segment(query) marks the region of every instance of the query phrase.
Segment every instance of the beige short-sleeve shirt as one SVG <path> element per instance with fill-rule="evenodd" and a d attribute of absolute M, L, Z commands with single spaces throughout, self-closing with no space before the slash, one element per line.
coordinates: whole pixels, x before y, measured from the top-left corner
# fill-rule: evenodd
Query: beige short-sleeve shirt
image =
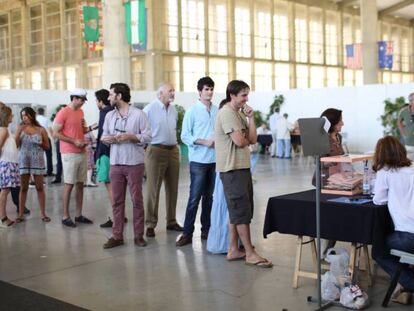
<path fill-rule="evenodd" d="M 237 131 L 241 131 L 246 134 L 248 130 L 248 125 L 246 117 L 242 112 L 233 110 L 227 103 L 219 111 L 216 118 L 215 129 L 216 168 L 217 172 L 225 172 L 233 170 L 250 168 L 250 152 L 248 146 L 241 147 L 235 145 L 230 136 L 231 133 Z"/>

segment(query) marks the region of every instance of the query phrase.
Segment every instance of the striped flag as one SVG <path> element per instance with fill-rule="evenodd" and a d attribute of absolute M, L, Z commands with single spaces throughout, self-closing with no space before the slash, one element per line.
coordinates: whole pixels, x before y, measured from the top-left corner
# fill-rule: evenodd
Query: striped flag
<path fill-rule="evenodd" d="M 147 41 L 147 20 L 145 4 L 145 0 L 131 0 L 125 4 L 125 21 L 127 40 L 129 44 L 133 46 L 134 50 L 145 50 Z"/>
<path fill-rule="evenodd" d="M 349 69 L 361 69 L 362 67 L 362 44 L 358 43 L 356 44 L 350 44 L 346 45 L 346 67 Z"/>

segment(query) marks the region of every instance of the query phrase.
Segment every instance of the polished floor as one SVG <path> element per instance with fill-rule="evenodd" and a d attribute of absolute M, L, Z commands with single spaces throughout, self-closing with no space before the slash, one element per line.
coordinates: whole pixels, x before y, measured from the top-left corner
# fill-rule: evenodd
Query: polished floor
<path fill-rule="evenodd" d="M 301 278 L 298 289 L 292 289 L 292 282 L 296 237 L 274 233 L 265 239 L 261 236 L 267 200 L 272 196 L 309 189 L 313 168 L 313 158 L 276 159 L 261 155 L 254 174 L 255 215 L 252 225 L 253 242 L 258 251 L 274 262 L 272 270 L 249 267 L 240 262 L 227 262 L 223 255 L 211 255 L 206 250 L 206 243 L 200 241 L 200 227 L 198 219 L 193 244 L 180 248 L 174 247 L 178 233 L 165 232 L 164 195 L 160 199 L 160 218 L 155 238 L 149 239 L 147 248 L 136 248 L 133 243 L 132 223 L 128 222 L 125 234 L 126 245 L 106 251 L 101 247 L 111 234 L 110 229 L 101 229 L 98 224 L 105 221 L 110 209 L 104 187 L 85 188 L 84 214 L 95 221 L 95 225 L 82 225 L 74 229 L 63 228 L 60 222 L 62 186 L 47 185 L 47 211 L 53 222 L 46 224 L 42 222 L 39 215 L 35 190 L 31 188 L 27 205 L 32 211 L 26 222 L 9 229 L 0 229 L 0 279 L 91 310 L 249 310 L 314 310 L 317 306 L 306 301 L 307 296 L 316 294 L 316 281 Z M 382 271 L 378 271 L 373 288 L 368 288 L 362 273 L 359 282 L 371 297 L 371 310 L 379 310 L 389 280 Z M 183 223 L 189 187 L 188 165 L 182 162 L 177 213 L 177 219 Z M 389 310 L 408 310 L 411 308 L 391 303 Z M 310 252 L 306 249 L 304 265 L 311 268 Z M 8 206 L 9 217 L 15 218 L 15 207 L 9 201 Z M 131 206 L 128 200 L 127 216 L 131 218 Z"/>

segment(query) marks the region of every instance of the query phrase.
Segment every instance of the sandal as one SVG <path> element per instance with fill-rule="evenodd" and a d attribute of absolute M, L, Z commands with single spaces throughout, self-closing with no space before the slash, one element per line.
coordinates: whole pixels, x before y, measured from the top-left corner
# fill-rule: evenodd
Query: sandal
<path fill-rule="evenodd" d="M 43 217 L 40 219 L 44 222 L 50 222 L 51 220 L 51 218 L 47 216 Z"/>
<path fill-rule="evenodd" d="M 25 221 L 25 220 L 24 216 L 20 216 L 16 218 L 15 221 L 16 223 L 20 223 Z"/>
<path fill-rule="evenodd" d="M 11 220 L 6 216 L 2 219 L 1 218 L 1 223 L 2 227 L 3 227 L 7 228 L 12 226 L 15 222 Z"/>

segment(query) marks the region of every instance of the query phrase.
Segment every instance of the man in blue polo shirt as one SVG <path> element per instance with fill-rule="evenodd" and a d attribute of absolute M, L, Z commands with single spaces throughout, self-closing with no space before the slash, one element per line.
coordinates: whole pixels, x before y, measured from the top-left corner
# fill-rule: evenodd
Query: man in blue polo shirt
<path fill-rule="evenodd" d="M 196 104 L 190 107 L 186 112 L 183 120 L 181 138 L 184 143 L 188 146 L 189 150 L 190 172 L 190 193 L 186 211 L 184 226 L 184 231 L 177 241 L 175 246 L 183 246 L 192 243 L 192 237 L 194 230 L 194 225 L 200 200 L 202 198 L 201 225 L 201 239 L 205 240 L 207 239 L 210 226 L 210 217 L 212 204 L 215 179 L 215 167 L 214 130 L 215 119 L 218 111 L 217 107 L 211 104 L 214 90 L 214 81 L 209 77 L 203 77 L 198 81 L 197 86 L 200 97 Z"/>

